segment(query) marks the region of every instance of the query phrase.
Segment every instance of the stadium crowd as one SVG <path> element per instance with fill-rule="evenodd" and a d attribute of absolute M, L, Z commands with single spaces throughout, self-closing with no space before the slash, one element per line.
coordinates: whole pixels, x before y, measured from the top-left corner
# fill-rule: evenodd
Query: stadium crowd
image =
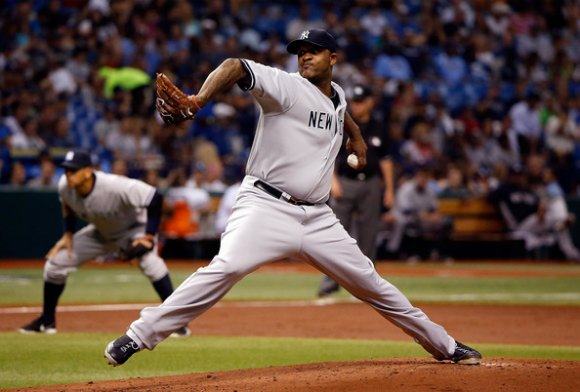
<path fill-rule="evenodd" d="M 157 72 L 164 72 L 183 89 L 195 93 L 210 70 L 229 57 L 244 57 L 296 72 L 296 60 L 285 51 L 285 44 L 307 28 L 327 28 L 340 42 L 339 61 L 334 70 L 336 80 L 349 93 L 356 84 L 370 86 L 378 102 L 376 112 L 385 128 L 384 136 L 399 179 L 418 166 L 428 165 L 433 171 L 440 191 L 453 194 L 455 187 L 460 194 L 485 193 L 502 181 L 513 165 L 549 167 L 564 195 L 580 194 L 580 0 L 527 1 L 401 0 L 268 1 L 226 0 L 5 0 L 0 7 L 0 184 L 40 186 L 53 185 L 59 174 L 58 159 L 68 147 L 90 148 L 98 156 L 101 169 L 142 178 L 158 187 L 170 186 L 177 172 L 184 172 L 188 182 L 217 192 L 225 191 L 227 172 L 238 173 L 247 156 L 257 118 L 253 99 L 236 88 L 203 109 L 189 125 L 165 127 L 154 111 L 152 82 Z"/>

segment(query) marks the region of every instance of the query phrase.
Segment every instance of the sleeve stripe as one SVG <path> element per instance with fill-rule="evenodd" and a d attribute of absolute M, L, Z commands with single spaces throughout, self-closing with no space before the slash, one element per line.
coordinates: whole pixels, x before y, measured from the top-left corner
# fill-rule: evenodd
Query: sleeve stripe
<path fill-rule="evenodd" d="M 255 76 L 250 66 L 245 59 L 240 59 L 240 61 L 244 67 L 250 78 L 251 79 L 249 85 L 239 86 L 245 91 L 252 90 L 255 86 Z"/>

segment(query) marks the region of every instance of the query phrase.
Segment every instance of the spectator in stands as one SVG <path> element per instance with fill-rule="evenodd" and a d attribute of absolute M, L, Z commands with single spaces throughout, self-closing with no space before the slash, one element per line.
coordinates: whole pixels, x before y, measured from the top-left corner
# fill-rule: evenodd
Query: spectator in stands
<path fill-rule="evenodd" d="M 11 140 L 16 136 L 24 134 L 23 126 L 29 118 L 29 115 L 33 108 L 30 104 L 16 100 L 17 101 L 9 106 L 8 103 L 3 104 L 6 105 L 3 111 L 5 114 L 2 122 L 4 126 L 8 128 L 10 132 L 7 140 L 10 147 L 12 143 Z M 10 109 L 7 108 L 11 105 Z"/>
<path fill-rule="evenodd" d="M 79 45 L 74 48 L 70 59 L 66 62 L 65 67 L 72 77 L 77 85 L 88 83 L 91 71 L 90 64 L 88 60 L 88 50 L 85 46 Z"/>
<path fill-rule="evenodd" d="M 547 147 L 552 154 L 558 157 L 564 157 L 572 154 L 576 147 L 576 143 L 580 140 L 580 123 L 577 123 L 571 116 L 571 111 L 566 103 L 560 104 L 553 100 L 553 112 L 547 118 L 545 127 L 546 139 L 546 143 Z"/>
<path fill-rule="evenodd" d="M 157 188 L 161 188 L 162 182 L 161 173 L 160 175 L 159 169 L 155 168 L 147 168 L 144 173 L 142 180 L 146 183 L 153 186 Z"/>
<path fill-rule="evenodd" d="M 527 176 L 522 166 L 511 167 L 506 181 L 488 195 L 490 201 L 498 206 L 507 227 L 513 238 L 523 240 L 529 257 L 537 258 L 543 256 L 542 251 L 554 244 L 555 238 L 552 223 L 546 220 L 547 210 L 547 205 L 534 190 L 528 181 Z"/>
<path fill-rule="evenodd" d="M 64 148 L 74 146 L 73 138 L 70 132 L 70 123 L 66 117 L 61 117 L 57 119 L 47 142 L 48 146 L 53 147 L 62 147 Z"/>
<path fill-rule="evenodd" d="M 510 23 L 509 17 L 511 12 L 511 9 L 509 5 L 502 1 L 495 1 L 491 7 L 490 13 L 485 16 L 485 22 L 486 26 L 496 39 L 501 38 L 509 27 Z"/>
<path fill-rule="evenodd" d="M 507 118 L 502 121 L 493 124 L 494 128 L 490 129 L 484 129 L 484 131 L 489 132 L 491 131 L 499 149 L 495 149 L 494 155 L 493 166 L 501 165 L 507 168 L 517 165 L 521 162 L 521 157 L 516 140 L 511 137 L 509 126 L 510 122 Z M 489 140 L 492 136 L 487 133 Z M 496 144 L 493 140 L 489 144 Z"/>
<path fill-rule="evenodd" d="M 429 124 L 425 122 L 418 122 L 413 128 L 411 134 L 411 139 L 406 141 L 401 147 L 401 154 L 403 158 L 405 166 L 411 167 L 419 165 L 424 165 L 433 164 L 439 156 L 439 152 L 435 149 L 432 130 Z"/>
<path fill-rule="evenodd" d="M 302 31 L 314 28 L 324 28 L 323 22 L 319 19 L 312 15 L 311 8 L 308 1 L 300 1 L 298 9 L 298 15 L 288 21 L 285 31 L 286 39 L 288 42 L 294 39 L 299 36 Z"/>
<path fill-rule="evenodd" d="M 408 81 L 413 77 L 412 70 L 408 61 L 405 57 L 401 55 L 401 48 L 397 45 L 393 43 L 389 43 L 385 47 L 382 54 L 378 56 L 374 64 L 374 74 L 378 77 L 388 80 L 393 79 L 397 81 Z"/>
<path fill-rule="evenodd" d="M 548 168 L 544 168 L 541 192 L 546 204 L 546 213 L 545 220 L 541 222 L 538 230 L 545 230 L 554 233 L 557 245 L 566 259 L 578 262 L 580 261 L 580 252 L 572 240 L 570 229 L 572 225 L 576 222 L 576 217 L 569 212 L 562 188 L 560 186 L 552 169 Z M 530 223 L 531 226 L 535 228 L 535 223 Z"/>
<path fill-rule="evenodd" d="M 468 188 L 473 195 L 483 197 L 487 196 L 490 192 L 498 187 L 500 182 L 499 178 L 505 177 L 503 173 L 507 171 L 507 166 L 498 165 L 491 168 L 489 167 L 470 168 L 468 176 Z"/>
<path fill-rule="evenodd" d="M 395 117 L 399 121 L 402 123 L 406 132 L 407 124 L 410 117 L 414 115 L 415 111 L 416 105 L 420 98 L 418 95 L 412 82 L 406 82 L 398 85 L 393 97 L 390 111 L 391 118 Z M 405 131 L 405 137 L 408 138 L 409 136 Z"/>
<path fill-rule="evenodd" d="M 131 114 L 147 115 L 150 111 L 152 103 L 152 98 L 150 90 L 151 77 L 147 73 L 140 69 L 133 67 L 125 67 L 115 68 L 106 66 L 99 69 L 99 76 L 104 79 L 104 96 L 108 99 L 112 99 L 116 90 L 130 92 L 131 101 L 130 106 Z"/>
<path fill-rule="evenodd" d="M 533 152 L 538 152 L 542 149 L 543 139 L 543 130 L 541 126 L 539 112 L 539 107 L 541 99 L 539 94 L 536 90 L 531 90 L 526 93 L 525 98 L 514 105 L 509 112 L 509 116 L 512 126 L 511 131 L 517 142 L 518 148 L 522 156 L 526 156 Z"/>
<path fill-rule="evenodd" d="M 191 176 L 188 182 L 188 186 L 205 189 L 209 192 L 224 193 L 226 186 L 223 181 L 223 165 L 219 157 L 216 146 L 213 143 L 205 141 L 199 141 L 197 144 L 195 153 L 197 160 L 192 164 Z"/>
<path fill-rule="evenodd" d="M 387 245 L 387 251 L 393 254 L 402 253 L 401 245 L 404 237 L 411 239 L 413 244 L 408 247 L 409 260 L 416 260 L 420 258 L 436 256 L 432 253 L 438 253 L 438 257 L 448 260 L 448 242 L 452 227 L 452 221 L 450 217 L 443 215 L 437 211 L 438 203 L 438 196 L 430 184 L 432 176 L 430 167 L 418 165 L 412 178 L 402 184 L 396 192 L 394 208 L 384 216 L 384 220 L 392 224 L 392 230 Z"/>
<path fill-rule="evenodd" d="M 444 50 L 445 51 L 435 57 L 435 65 L 439 75 L 447 86 L 451 87 L 456 86 L 463 82 L 466 78 L 468 73 L 468 68 L 465 61 L 458 52 L 458 48 L 461 46 L 456 42 L 450 41 L 445 44 Z"/>
<path fill-rule="evenodd" d="M 122 176 L 128 176 L 129 172 L 127 161 L 124 159 L 119 157 L 115 159 L 114 159 L 111 165 L 111 172 L 112 174 L 116 174 Z"/>
<path fill-rule="evenodd" d="M 441 9 L 440 16 L 443 26 L 450 32 L 458 32 L 460 35 L 465 36 L 471 31 L 475 23 L 475 12 L 473 8 L 472 2 L 463 0 L 451 0 L 443 4 Z"/>
<path fill-rule="evenodd" d="M 490 158 L 487 154 L 488 152 L 484 137 L 480 132 L 465 134 L 464 137 L 465 142 L 464 147 L 465 151 L 464 154 L 468 161 L 471 166 L 475 167 L 490 166 L 494 163 L 490 161 Z"/>
<path fill-rule="evenodd" d="M 191 239 L 193 235 L 199 234 L 200 226 L 200 211 L 208 206 L 210 198 L 209 193 L 204 189 L 187 186 L 188 173 L 186 167 L 180 166 L 173 169 L 167 176 L 167 187 L 165 193 L 164 218 L 160 233 L 167 238 L 187 238 Z"/>
<path fill-rule="evenodd" d="M 111 101 L 105 105 L 102 117 L 95 122 L 93 130 L 98 145 L 102 146 L 109 149 L 115 145 L 121 132 L 120 129 L 120 122 L 117 113 L 117 109 L 113 102 Z"/>
<path fill-rule="evenodd" d="M 22 132 L 17 134 L 12 137 L 11 142 L 11 147 L 15 149 L 24 150 L 29 150 L 38 151 L 42 150 L 47 147 L 45 142 L 40 136 L 38 131 L 39 123 L 36 118 L 27 118 L 22 125 Z"/>
<path fill-rule="evenodd" d="M 39 160 L 39 168 L 40 172 L 39 175 L 33 178 L 28 181 L 27 185 L 32 188 L 56 188 L 61 174 L 57 172 L 55 163 L 49 153 L 45 151 L 40 153 Z"/>
<path fill-rule="evenodd" d="M 53 92 L 57 95 L 61 95 L 70 96 L 77 91 L 78 85 L 73 74 L 70 69 L 66 67 L 66 60 L 62 55 L 58 55 L 53 59 L 49 60 L 50 71 L 47 79 Z"/>
<path fill-rule="evenodd" d="M 388 27 L 389 27 L 389 23 L 385 15 L 381 6 L 377 4 L 374 4 L 369 7 L 369 11 L 364 14 L 360 20 L 360 24 L 365 33 L 366 33 L 368 46 L 374 48 L 378 45 L 380 37 L 383 35 L 383 31 Z"/>
<path fill-rule="evenodd" d="M 446 177 L 439 186 L 440 190 L 437 197 L 464 198 L 469 196 L 473 193 L 470 190 L 465 176 L 460 165 L 450 165 L 447 169 Z"/>
<path fill-rule="evenodd" d="M 20 187 L 26 185 L 27 179 L 26 167 L 22 162 L 18 161 L 13 161 L 12 163 L 10 179 L 9 185 L 16 187 Z"/>
<path fill-rule="evenodd" d="M 147 156 L 153 149 L 152 142 L 149 136 L 146 132 L 146 124 L 143 118 L 135 116 L 124 117 L 120 120 L 119 127 L 111 129 L 106 138 L 106 148 L 113 152 L 114 156 L 129 160 L 140 160 Z"/>

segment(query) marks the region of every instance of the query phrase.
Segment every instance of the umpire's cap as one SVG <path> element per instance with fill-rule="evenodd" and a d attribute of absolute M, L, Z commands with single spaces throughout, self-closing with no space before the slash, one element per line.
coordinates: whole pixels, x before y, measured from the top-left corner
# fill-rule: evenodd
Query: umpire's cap
<path fill-rule="evenodd" d="M 366 85 L 358 84 L 353 87 L 352 91 L 352 95 L 351 97 L 353 101 L 362 101 L 367 98 L 372 96 L 372 90 L 368 87 Z"/>
<path fill-rule="evenodd" d="M 90 153 L 84 150 L 77 149 L 68 151 L 61 165 L 63 167 L 66 169 L 71 169 L 76 170 L 91 166 L 93 166 L 92 158 Z"/>
<path fill-rule="evenodd" d="M 310 29 L 302 32 L 298 38 L 290 42 L 287 46 L 287 51 L 292 54 L 297 54 L 300 44 L 304 42 L 308 43 L 327 49 L 331 52 L 336 52 L 338 46 L 334 37 L 329 33 L 325 30 L 319 29 Z"/>

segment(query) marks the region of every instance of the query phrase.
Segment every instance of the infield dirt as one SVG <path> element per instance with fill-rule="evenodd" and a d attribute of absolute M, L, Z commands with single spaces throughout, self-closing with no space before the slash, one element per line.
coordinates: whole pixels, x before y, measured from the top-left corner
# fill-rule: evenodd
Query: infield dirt
<path fill-rule="evenodd" d="M 439 363 L 429 358 L 418 358 L 326 363 L 186 375 L 16 389 L 20 391 L 281 391 L 345 391 L 565 391 L 580 390 L 580 363 L 571 361 L 489 358 L 484 353 L 484 360 L 481 366 L 462 366 Z M 222 302 L 189 325 L 195 335 L 252 336 L 408 340 L 408 336 L 382 318 L 368 306 L 358 303 L 343 303 L 301 307 L 266 305 L 255 307 L 246 303 Z M 444 325 L 450 334 L 477 347 L 477 343 L 521 344 L 580 346 L 580 308 L 571 306 L 548 307 L 541 306 L 446 305 L 414 304 L 420 307 L 435 321 Z M 64 312 L 59 314 L 59 330 L 63 332 L 83 331 L 104 332 L 123 332 L 129 323 L 138 316 L 138 310 L 124 311 L 109 312 Z M 3 314 L 0 331 L 12 331 L 31 319 L 31 314 Z"/>

